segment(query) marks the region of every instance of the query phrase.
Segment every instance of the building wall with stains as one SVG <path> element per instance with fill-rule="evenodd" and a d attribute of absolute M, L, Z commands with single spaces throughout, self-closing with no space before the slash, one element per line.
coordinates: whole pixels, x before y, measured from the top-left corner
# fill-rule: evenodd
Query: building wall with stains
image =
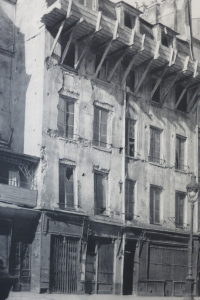
<path fill-rule="evenodd" d="M 130 158 L 127 159 L 126 176 L 136 182 L 136 198 L 135 205 L 136 225 L 150 224 L 150 185 L 154 185 L 162 188 L 160 207 L 160 218 L 162 228 L 171 230 L 175 230 L 175 225 L 172 220 L 175 220 L 175 191 L 186 192 L 186 186 L 190 180 L 190 172 L 198 173 L 197 165 L 198 141 L 198 136 L 197 117 L 195 111 L 187 115 L 174 109 L 175 97 L 173 88 L 166 99 L 163 108 L 157 105 L 149 100 L 151 91 L 150 78 L 148 74 L 139 94 L 140 98 L 136 101 L 131 95 L 127 109 L 127 115 L 136 121 L 136 147 L 137 157 L 132 159 Z M 162 130 L 160 137 L 160 157 L 162 161 L 158 164 L 149 161 L 150 151 L 150 127 L 152 126 Z M 176 170 L 175 165 L 176 135 L 186 137 L 185 148 L 185 161 L 186 167 L 185 172 Z M 188 202 L 186 197 L 184 205 L 184 227 L 189 228 L 187 224 L 190 224 L 190 211 Z M 161 84 L 161 97 L 170 82 L 168 80 Z M 195 211 L 195 230 L 197 230 L 197 205 Z M 158 228 L 158 225 L 149 225 L 153 228 Z"/>
<path fill-rule="evenodd" d="M 14 4 L 8 3 L 7 1 L 1 0 L 0 3 L 0 100 L 1 98 L 0 105 L 0 134 L 2 139 L 8 141 L 10 134 L 11 130 L 10 109 L 11 87 L 12 70 L 12 59 L 14 47 L 14 28 L 15 8 Z"/>
<path fill-rule="evenodd" d="M 45 179 L 43 205 L 48 206 L 58 207 L 59 169 L 59 161 L 66 164 L 73 162 L 75 166 L 76 186 L 76 196 L 75 203 L 90 215 L 94 216 L 94 171 L 97 170 L 109 173 L 108 180 L 108 193 L 107 214 L 109 214 L 115 219 L 122 219 L 124 210 L 123 205 L 123 199 L 119 183 L 122 179 L 123 169 L 123 155 L 120 151 L 123 141 L 124 103 L 124 94 L 122 90 L 118 89 L 117 83 L 108 84 L 99 79 L 93 80 L 94 68 L 94 56 L 89 52 L 87 58 L 83 61 L 78 74 L 66 70 L 57 65 L 60 57 L 53 59 L 50 67 L 45 69 L 45 83 L 43 121 L 43 144 L 45 145 L 47 153 L 47 175 Z M 59 94 L 67 96 L 75 99 L 75 133 L 73 139 L 69 139 L 58 137 Z M 109 110 L 108 125 L 108 144 L 106 148 L 98 148 L 93 145 L 93 134 L 94 104 L 98 103 Z M 47 30 L 46 35 L 46 56 L 52 45 L 52 38 Z M 60 54 L 60 46 L 58 43 L 56 54 Z"/>

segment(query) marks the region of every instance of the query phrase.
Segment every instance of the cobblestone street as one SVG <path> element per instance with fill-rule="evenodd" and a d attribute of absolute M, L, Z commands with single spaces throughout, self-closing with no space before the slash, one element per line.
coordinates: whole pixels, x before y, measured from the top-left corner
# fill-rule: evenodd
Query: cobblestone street
<path fill-rule="evenodd" d="M 9 298 L 6 300 L 41 300 L 45 299 L 50 300 L 67 300 L 65 299 L 74 300 L 122 300 L 120 299 L 129 300 L 137 300 L 135 299 L 142 300 L 150 300 L 153 298 L 151 297 L 145 297 L 131 296 L 133 295 L 127 296 L 107 295 L 80 295 L 60 294 L 39 294 L 23 292 L 18 293 L 16 292 L 11 292 Z M 161 300 L 162 300 L 170 298 L 170 300 L 174 299 L 179 300 L 179 299 L 183 299 L 183 297 L 152 297 Z M 195 300 L 199 299 L 200 300 L 200 297 L 195 297 Z"/>

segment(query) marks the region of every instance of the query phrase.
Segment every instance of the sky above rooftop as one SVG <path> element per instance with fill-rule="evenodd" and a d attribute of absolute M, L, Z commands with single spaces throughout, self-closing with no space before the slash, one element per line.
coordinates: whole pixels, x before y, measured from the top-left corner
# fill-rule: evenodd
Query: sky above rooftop
<path fill-rule="evenodd" d="M 200 0 L 192 0 L 192 18 L 195 18 L 200 17 Z M 149 5 L 152 0 L 135 0 L 137 1 L 133 0 L 122 0 L 125 2 L 131 5 L 135 6 L 136 1 L 140 7 L 144 1 L 146 5 Z M 112 0 L 114 2 L 116 2 L 114 3 L 121 1 L 119 0 Z M 161 2 L 161 0 L 156 1 L 159 2 Z"/>

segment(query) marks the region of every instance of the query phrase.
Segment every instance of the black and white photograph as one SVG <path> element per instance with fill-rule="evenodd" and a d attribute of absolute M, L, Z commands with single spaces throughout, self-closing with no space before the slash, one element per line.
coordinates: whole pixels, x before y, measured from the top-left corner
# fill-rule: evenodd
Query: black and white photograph
<path fill-rule="evenodd" d="M 0 0 L 0 300 L 162 300 L 167 299 L 200 300 L 200 0 Z"/>

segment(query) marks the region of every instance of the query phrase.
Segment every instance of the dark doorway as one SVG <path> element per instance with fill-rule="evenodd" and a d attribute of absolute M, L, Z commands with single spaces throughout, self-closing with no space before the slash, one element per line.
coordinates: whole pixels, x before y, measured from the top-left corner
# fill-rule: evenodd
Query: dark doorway
<path fill-rule="evenodd" d="M 123 294 L 126 295 L 130 295 L 132 294 L 133 286 L 133 277 L 134 259 L 136 243 L 135 241 L 126 240 L 124 258 L 124 263 L 123 282 Z"/>

